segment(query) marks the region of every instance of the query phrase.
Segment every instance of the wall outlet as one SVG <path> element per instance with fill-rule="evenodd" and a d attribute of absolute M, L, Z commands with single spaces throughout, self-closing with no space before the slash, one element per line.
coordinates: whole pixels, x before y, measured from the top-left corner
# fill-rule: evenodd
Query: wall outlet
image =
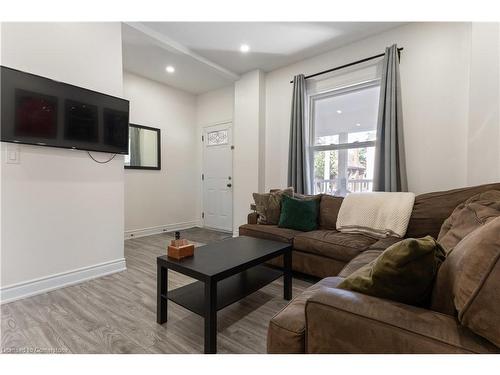
<path fill-rule="evenodd" d="M 20 162 L 20 146 L 17 144 L 7 144 L 6 151 L 6 163 L 9 164 L 19 164 Z"/>

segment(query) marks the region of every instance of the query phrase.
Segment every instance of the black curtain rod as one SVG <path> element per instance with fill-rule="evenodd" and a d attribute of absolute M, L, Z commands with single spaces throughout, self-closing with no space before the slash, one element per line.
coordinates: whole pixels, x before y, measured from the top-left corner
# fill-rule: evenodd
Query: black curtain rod
<path fill-rule="evenodd" d="M 365 62 L 376 58 L 383 57 L 386 53 L 382 53 L 377 55 L 369 57 L 353 62 L 340 66 L 323 71 L 310 75 L 306 76 L 305 79 L 307 79 L 315 77 L 324 74 L 328 73 L 345 68 Z M 403 47 L 397 49 L 398 51 L 398 58 L 400 55 L 400 53 L 403 49 Z M 293 80 L 289 82 L 293 84 Z"/>

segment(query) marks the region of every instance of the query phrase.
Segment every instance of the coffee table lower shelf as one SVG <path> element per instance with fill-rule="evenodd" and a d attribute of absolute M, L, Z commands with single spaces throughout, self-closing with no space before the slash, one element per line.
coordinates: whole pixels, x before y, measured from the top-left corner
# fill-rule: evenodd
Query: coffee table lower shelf
<path fill-rule="evenodd" d="M 220 310 L 254 292 L 282 276 L 284 272 L 264 265 L 259 265 L 252 268 L 222 280 L 217 283 L 217 310 Z M 168 291 L 168 299 L 177 304 L 203 317 L 206 311 L 205 302 L 205 285 L 202 281 L 197 281 L 182 287 Z M 166 296 L 162 295 L 163 299 Z"/>

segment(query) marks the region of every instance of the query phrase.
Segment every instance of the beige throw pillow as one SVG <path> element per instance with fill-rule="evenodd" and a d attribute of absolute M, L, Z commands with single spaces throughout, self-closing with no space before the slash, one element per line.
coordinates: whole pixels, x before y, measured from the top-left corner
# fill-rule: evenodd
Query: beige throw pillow
<path fill-rule="evenodd" d="M 283 194 L 289 196 L 293 196 L 293 189 L 294 188 L 290 187 L 283 190 L 274 190 L 269 193 L 253 193 L 253 197 L 255 202 L 256 207 L 256 211 L 258 214 L 258 224 L 277 225 L 279 221 L 281 209 L 281 198 Z"/>

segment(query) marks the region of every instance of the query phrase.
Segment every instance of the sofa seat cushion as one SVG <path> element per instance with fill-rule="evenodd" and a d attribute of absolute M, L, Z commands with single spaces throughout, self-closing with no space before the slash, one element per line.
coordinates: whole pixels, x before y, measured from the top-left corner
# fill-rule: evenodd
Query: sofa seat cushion
<path fill-rule="evenodd" d="M 276 225 L 250 224 L 245 224 L 239 227 L 239 234 L 245 236 L 255 237 L 260 238 L 278 241 L 281 242 L 292 243 L 293 239 L 297 234 L 302 232 L 296 230 L 284 228 L 280 228 Z"/>
<path fill-rule="evenodd" d="M 368 249 L 369 250 L 378 250 L 383 251 L 385 250 L 392 245 L 403 240 L 402 238 L 394 237 L 389 237 L 381 239 L 380 239 L 371 245 Z"/>
<path fill-rule="evenodd" d="M 343 261 L 348 262 L 359 254 L 365 250 L 377 240 L 361 234 L 342 233 L 337 231 L 329 230 L 318 230 L 298 234 L 294 239 L 294 248 L 301 251 L 316 254 Z"/>
<path fill-rule="evenodd" d="M 295 250 L 292 251 L 292 270 L 297 273 L 312 276 L 319 279 L 327 277 L 337 276 L 340 271 L 345 267 L 346 262 L 324 257 L 316 254 L 307 253 Z M 270 265 L 281 268 L 283 267 L 283 256 L 279 256 L 271 259 L 265 263 Z"/>
<path fill-rule="evenodd" d="M 376 259 L 382 252 L 381 250 L 368 250 L 363 252 L 350 261 L 341 271 L 338 276 L 344 278 L 348 277 L 350 275 L 354 272 Z"/>
<path fill-rule="evenodd" d="M 335 288 L 343 279 L 336 277 L 328 277 L 313 285 L 297 296 L 279 312 L 272 318 L 269 325 L 267 343 L 267 349 L 268 353 L 281 353 L 296 354 L 305 352 L 305 306 L 308 299 L 317 291 L 322 288 Z"/>
<path fill-rule="evenodd" d="M 386 249 L 393 244 L 401 241 L 401 238 L 393 237 L 389 237 L 382 239 L 380 239 L 371 245 L 367 250 L 363 252 L 358 255 L 347 264 L 341 271 L 338 276 L 343 278 L 347 277 L 362 267 L 374 260 Z"/>

